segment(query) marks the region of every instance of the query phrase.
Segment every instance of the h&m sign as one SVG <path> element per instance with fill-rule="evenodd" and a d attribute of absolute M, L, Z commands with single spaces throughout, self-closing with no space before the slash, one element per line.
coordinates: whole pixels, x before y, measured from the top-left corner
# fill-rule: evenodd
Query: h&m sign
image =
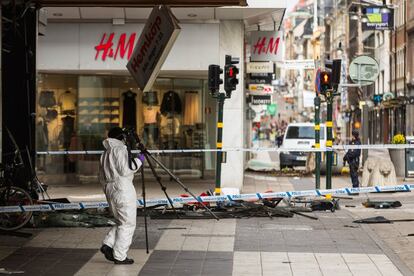
<path fill-rule="evenodd" d="M 274 31 L 255 31 L 251 33 L 251 51 L 250 49 L 251 57 L 251 61 L 277 61 L 279 62 L 283 60 L 283 39 L 282 32 Z"/>

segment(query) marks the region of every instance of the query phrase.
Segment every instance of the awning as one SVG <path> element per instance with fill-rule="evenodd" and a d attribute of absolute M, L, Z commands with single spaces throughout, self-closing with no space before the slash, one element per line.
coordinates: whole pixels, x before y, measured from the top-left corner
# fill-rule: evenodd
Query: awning
<path fill-rule="evenodd" d="M 204 7 L 215 6 L 246 6 L 247 4 L 246 0 L 154 0 L 111 0 L 34 0 L 33 2 L 42 6 L 47 6 L 51 7 L 55 6 L 68 7 L 75 6 L 80 7 L 84 6 L 91 7 L 139 7 L 152 6 L 160 4 L 163 4 L 171 6 L 193 7 L 200 6 Z"/>

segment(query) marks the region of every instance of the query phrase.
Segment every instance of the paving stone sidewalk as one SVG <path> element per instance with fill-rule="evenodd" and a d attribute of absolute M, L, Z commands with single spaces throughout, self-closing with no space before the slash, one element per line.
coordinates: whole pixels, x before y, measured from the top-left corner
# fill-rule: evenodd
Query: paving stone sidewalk
<path fill-rule="evenodd" d="M 346 204 L 355 204 L 355 208 L 343 208 L 335 213 L 327 212 L 315 212 L 318 221 L 299 216 L 291 218 L 262 218 L 207 220 L 149 220 L 150 254 L 146 254 L 142 217 L 138 219 L 138 224 L 129 255 L 137 262 L 131 266 L 116 266 L 106 261 L 98 249 L 108 228 L 53 228 L 26 230 L 33 233 L 32 238 L 25 238 L 0 235 L 0 267 L 25 272 L 24 275 L 198 275 L 307 275 L 413 275 L 413 264 L 412 237 L 407 237 L 407 233 L 413 233 L 412 224 L 397 223 L 389 225 L 363 226 L 351 223 L 354 219 L 384 213 L 380 211 L 374 211 L 361 207 L 361 197 Z M 265 176 L 248 175 L 246 179 L 245 192 L 262 191 L 269 189 L 276 191 L 298 190 L 313 184 L 306 178 L 277 178 Z M 396 218 L 413 214 L 414 197 L 406 195 L 400 198 L 403 203 L 403 213 L 392 210 L 386 210 L 385 217 Z"/>

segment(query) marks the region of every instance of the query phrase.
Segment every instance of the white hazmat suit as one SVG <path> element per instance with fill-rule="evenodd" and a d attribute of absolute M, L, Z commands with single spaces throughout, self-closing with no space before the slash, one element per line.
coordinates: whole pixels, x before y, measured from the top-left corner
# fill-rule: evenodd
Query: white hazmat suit
<path fill-rule="evenodd" d="M 134 173 L 140 168 L 142 164 L 140 160 L 136 158 L 135 160 L 138 168 L 135 170 L 130 170 L 128 162 L 128 154 L 126 145 L 120 140 L 112 138 L 108 138 L 102 142 L 106 150 L 100 158 L 99 178 L 104 190 L 109 206 L 113 213 L 116 223 L 107 234 L 103 242 L 105 244 L 113 249 L 113 256 L 116 260 L 123 261 L 127 256 L 127 252 L 131 244 L 136 225 L 136 217 L 137 203 L 136 192 L 133 183 Z"/>

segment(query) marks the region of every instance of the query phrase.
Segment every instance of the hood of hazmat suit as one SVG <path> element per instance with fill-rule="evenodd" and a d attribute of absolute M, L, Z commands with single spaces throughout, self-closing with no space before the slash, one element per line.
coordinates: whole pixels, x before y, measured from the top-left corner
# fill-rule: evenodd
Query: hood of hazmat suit
<path fill-rule="evenodd" d="M 135 160 L 138 168 L 132 171 L 129 167 L 127 146 L 122 141 L 108 137 L 103 143 L 105 150 L 100 159 L 99 178 L 104 190 L 110 209 L 114 216 L 117 225 L 112 228 L 102 242 L 113 249 L 113 255 L 116 260 L 123 261 L 127 256 L 127 252 L 131 244 L 136 225 L 136 217 L 137 203 L 136 192 L 133 183 L 134 174 L 142 165 L 141 161 L 136 157 Z"/>

